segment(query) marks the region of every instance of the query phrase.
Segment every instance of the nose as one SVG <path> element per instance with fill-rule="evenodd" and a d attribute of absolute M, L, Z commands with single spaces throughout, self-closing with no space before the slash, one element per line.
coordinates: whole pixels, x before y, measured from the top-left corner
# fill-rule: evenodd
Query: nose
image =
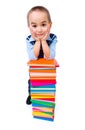
<path fill-rule="evenodd" d="M 42 32 L 42 28 L 40 26 L 38 27 L 37 28 L 37 32 L 40 32 L 38 33 Z"/>

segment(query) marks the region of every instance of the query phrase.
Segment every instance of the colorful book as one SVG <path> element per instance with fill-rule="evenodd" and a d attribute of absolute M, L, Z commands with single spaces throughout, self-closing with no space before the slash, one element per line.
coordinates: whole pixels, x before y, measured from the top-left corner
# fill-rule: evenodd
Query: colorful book
<path fill-rule="evenodd" d="M 53 93 L 57 90 L 31 90 L 31 93 L 37 93 L 35 94 L 40 93 L 42 94 L 43 93 L 50 93 L 48 92 Z"/>
<path fill-rule="evenodd" d="M 41 107 L 33 107 L 32 110 L 35 111 L 33 110 L 38 111 L 46 112 L 50 112 L 54 113 L 54 108 Z"/>
<path fill-rule="evenodd" d="M 50 101 L 54 102 L 55 101 L 55 97 L 53 98 L 48 98 L 50 97 L 46 98 L 33 98 L 36 100 L 46 101 Z"/>
<path fill-rule="evenodd" d="M 44 120 L 50 121 L 54 121 L 54 117 L 52 118 L 46 118 L 48 117 L 43 118 L 45 117 L 33 116 L 34 118 Z"/>
<path fill-rule="evenodd" d="M 37 111 L 33 111 L 32 114 L 33 116 L 46 117 L 53 118 L 54 114 L 51 112 L 47 112 Z"/>
<path fill-rule="evenodd" d="M 42 58 L 41 58 L 37 60 L 32 60 L 27 63 L 29 67 L 29 71 L 28 69 L 30 79 L 31 91 L 32 110 L 32 114 L 34 118 L 46 120 L 51 121 L 55 120 L 54 119 L 54 114 L 55 104 L 56 106 L 55 101 L 56 85 L 57 81 L 56 80 L 56 67 L 60 67 L 59 66 L 58 62 L 54 59 L 49 60 Z"/>
<path fill-rule="evenodd" d="M 56 69 L 51 69 L 53 70 L 49 69 L 41 69 L 43 70 L 40 69 L 36 70 L 38 69 L 33 70 L 35 69 L 29 69 L 29 72 L 32 73 L 32 72 L 35 73 L 56 73 Z"/>
<path fill-rule="evenodd" d="M 31 85 L 31 89 L 35 89 L 35 90 L 40 88 L 41 90 L 41 88 L 44 89 L 49 89 L 54 88 L 52 89 L 56 88 L 55 84 L 48 84 L 50 85 L 46 85 L 34 86 Z"/>
<path fill-rule="evenodd" d="M 54 79 L 52 80 L 51 78 L 50 80 L 46 79 L 32 79 L 30 80 L 33 87 L 39 86 L 52 85 L 57 83 L 58 82 Z"/>
<path fill-rule="evenodd" d="M 33 102 L 31 103 L 39 104 L 47 106 L 55 107 L 55 103 L 53 102 L 44 101 L 38 100 L 32 100 L 34 99 L 30 100 Z"/>
<path fill-rule="evenodd" d="M 47 60 L 43 58 L 41 58 L 37 60 L 30 60 L 27 64 L 30 66 L 51 66 L 56 67 L 54 66 L 58 67 L 59 67 L 59 66 L 58 62 L 54 59 L 50 60 Z"/>

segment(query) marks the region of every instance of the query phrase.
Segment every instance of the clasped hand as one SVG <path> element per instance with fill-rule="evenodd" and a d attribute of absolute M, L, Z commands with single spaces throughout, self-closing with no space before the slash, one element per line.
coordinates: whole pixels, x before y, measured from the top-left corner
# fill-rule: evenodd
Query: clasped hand
<path fill-rule="evenodd" d="M 41 43 L 46 42 L 47 39 L 49 35 L 49 32 L 46 33 L 42 36 L 40 38 L 35 36 L 33 36 L 36 41 Z"/>

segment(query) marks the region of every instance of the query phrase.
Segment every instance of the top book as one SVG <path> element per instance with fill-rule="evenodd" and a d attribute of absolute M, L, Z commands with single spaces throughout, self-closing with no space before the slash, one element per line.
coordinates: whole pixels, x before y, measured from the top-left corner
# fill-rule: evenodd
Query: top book
<path fill-rule="evenodd" d="M 48 59 L 41 58 L 37 60 L 31 60 L 28 62 L 27 63 L 28 66 L 40 66 L 53 67 L 59 67 L 59 66 L 58 62 L 54 59 L 46 60 Z"/>

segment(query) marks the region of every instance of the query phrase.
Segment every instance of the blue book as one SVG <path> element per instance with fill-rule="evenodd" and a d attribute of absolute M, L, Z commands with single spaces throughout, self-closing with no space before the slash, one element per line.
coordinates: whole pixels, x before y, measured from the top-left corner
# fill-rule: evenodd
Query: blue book
<path fill-rule="evenodd" d="M 54 121 L 54 119 L 50 118 L 40 117 L 36 116 L 32 116 L 35 118 L 45 120 L 50 121 Z"/>
<path fill-rule="evenodd" d="M 33 87 L 31 84 L 32 89 L 33 88 L 56 88 L 56 85 L 54 84 L 50 84 L 52 85 L 48 85 L 38 86 Z"/>
<path fill-rule="evenodd" d="M 31 93 L 50 93 L 48 92 L 52 93 L 56 92 L 56 90 L 31 90 Z"/>

